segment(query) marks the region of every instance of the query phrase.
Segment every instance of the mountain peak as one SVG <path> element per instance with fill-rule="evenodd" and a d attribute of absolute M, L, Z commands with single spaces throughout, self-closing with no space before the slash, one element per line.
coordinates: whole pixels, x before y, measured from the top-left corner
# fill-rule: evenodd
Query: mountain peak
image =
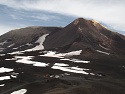
<path fill-rule="evenodd" d="M 86 19 L 82 18 L 78 18 L 72 23 L 76 25 L 77 24 L 80 22 L 83 22 L 88 21 Z"/>
<path fill-rule="evenodd" d="M 100 22 L 96 22 L 98 21 L 91 19 L 93 20 L 88 20 L 94 25 L 100 24 L 98 23 Z"/>
<path fill-rule="evenodd" d="M 95 28 L 99 30 L 100 29 L 104 28 L 98 21 L 91 19 L 93 20 L 87 20 L 83 18 L 79 18 L 74 21 L 73 22 L 74 25 L 77 26 L 75 25 L 81 26 L 85 28 L 89 28 L 87 27 L 92 28 L 94 25 Z"/>
<path fill-rule="evenodd" d="M 79 23 L 90 23 L 95 26 L 97 26 L 101 24 L 97 21 L 92 19 L 91 20 L 87 20 L 83 18 L 77 18 L 74 22 L 73 20 L 73 24 L 77 25 Z"/>
<path fill-rule="evenodd" d="M 105 27 L 103 26 L 97 21 L 92 19 L 93 20 L 88 20 L 89 22 L 90 23 L 99 30 Z"/>

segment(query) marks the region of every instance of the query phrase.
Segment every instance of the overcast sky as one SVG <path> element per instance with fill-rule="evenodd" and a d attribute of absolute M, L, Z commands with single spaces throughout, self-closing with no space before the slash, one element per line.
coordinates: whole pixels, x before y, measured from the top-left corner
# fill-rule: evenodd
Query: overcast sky
<path fill-rule="evenodd" d="M 12 29 L 24 27 L 29 26 L 65 26 L 74 20 L 79 17 L 82 17 L 88 19 L 93 19 L 101 23 L 111 29 L 120 33 L 125 34 L 125 10 L 125 0 L 0 0 L 0 35 Z"/>

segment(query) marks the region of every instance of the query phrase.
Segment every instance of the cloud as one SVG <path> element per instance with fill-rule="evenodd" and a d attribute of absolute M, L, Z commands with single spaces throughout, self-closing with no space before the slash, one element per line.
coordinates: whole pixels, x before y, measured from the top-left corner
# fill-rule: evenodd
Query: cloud
<path fill-rule="evenodd" d="M 11 0 L 11 3 L 10 0 L 1 0 L 0 3 L 0 4 L 5 5 L 12 8 L 17 9 L 25 10 L 30 11 L 35 11 L 33 10 L 41 11 L 45 11 L 54 13 L 58 13 L 64 15 L 68 15 L 76 17 L 82 17 L 90 19 L 94 19 L 98 21 L 108 25 L 110 27 L 114 29 L 119 30 L 125 31 L 125 20 L 124 22 L 125 14 L 124 10 L 125 8 L 125 0 Z M 37 16 L 34 18 L 46 20 L 49 19 L 49 18 L 45 16 L 41 17 Z"/>
<path fill-rule="evenodd" d="M 15 19 L 15 20 L 20 18 L 15 15 L 11 14 L 9 15 L 13 18 L 11 19 Z"/>
<path fill-rule="evenodd" d="M 37 15 L 31 16 L 29 17 L 34 18 L 40 20 L 44 20 L 45 21 L 53 19 L 59 19 L 59 17 L 52 15 L 40 14 L 42 15 Z"/>

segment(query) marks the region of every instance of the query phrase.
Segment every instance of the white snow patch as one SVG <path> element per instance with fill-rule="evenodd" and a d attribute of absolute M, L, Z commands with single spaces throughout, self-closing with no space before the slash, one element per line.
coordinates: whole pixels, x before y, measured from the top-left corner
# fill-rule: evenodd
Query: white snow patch
<path fill-rule="evenodd" d="M 90 61 L 86 61 L 77 59 L 70 59 L 70 61 L 77 63 L 90 63 Z"/>
<path fill-rule="evenodd" d="M 42 51 L 38 53 L 44 53 L 45 54 L 49 51 Z"/>
<path fill-rule="evenodd" d="M 90 73 L 90 75 L 96 75 L 94 73 Z"/>
<path fill-rule="evenodd" d="M 64 57 L 60 57 L 63 55 L 61 54 L 56 54 L 56 52 L 54 51 L 49 51 L 45 54 L 43 55 L 39 55 L 41 56 L 50 57 L 62 58 Z"/>
<path fill-rule="evenodd" d="M 19 73 L 12 72 L 11 74 L 14 75 L 18 75 Z"/>
<path fill-rule="evenodd" d="M 70 61 L 70 59 L 64 58 L 65 59 L 61 59 L 59 60 Z"/>
<path fill-rule="evenodd" d="M 103 54 L 110 55 L 110 53 L 104 52 L 99 50 L 95 50 L 98 52 Z"/>
<path fill-rule="evenodd" d="M 84 69 L 76 67 L 71 67 L 71 69 L 81 71 Z"/>
<path fill-rule="evenodd" d="M 33 64 L 33 66 L 44 67 L 48 66 L 48 64 L 41 62 L 33 61 L 29 60 L 33 58 L 33 56 L 15 56 L 15 58 L 19 59 L 15 62 L 27 64 Z"/>
<path fill-rule="evenodd" d="M 102 76 L 102 74 L 97 74 L 98 76 Z"/>
<path fill-rule="evenodd" d="M 103 46 L 99 44 L 100 47 L 106 50 L 111 50 L 107 48 L 106 48 Z"/>
<path fill-rule="evenodd" d="M 70 66 L 68 64 L 60 63 L 56 63 L 53 65 L 58 66 Z"/>
<path fill-rule="evenodd" d="M 66 53 L 62 53 L 56 54 L 56 52 L 52 51 L 48 51 L 46 54 L 42 55 L 39 56 L 53 57 L 62 58 L 76 55 L 80 55 L 82 51 L 83 50 L 78 50 L 80 51 L 74 51 Z"/>
<path fill-rule="evenodd" d="M 47 54 L 41 55 L 39 56 L 51 57 L 62 58 L 59 60 L 73 61 L 71 62 L 80 63 L 90 63 L 90 61 L 86 61 L 77 59 L 69 59 L 64 57 L 67 57 L 75 55 L 80 55 L 82 51 L 83 50 L 78 50 L 80 51 L 74 51 L 66 53 L 61 53 L 57 54 L 56 51 L 49 51 L 45 53 Z"/>
<path fill-rule="evenodd" d="M 17 78 L 17 76 L 15 75 L 11 75 L 12 78 Z"/>
<path fill-rule="evenodd" d="M 28 91 L 25 89 L 20 89 L 20 90 L 12 92 L 11 94 L 24 94 Z"/>
<path fill-rule="evenodd" d="M 8 46 L 9 48 L 15 45 L 15 43 L 12 44 Z"/>
<path fill-rule="evenodd" d="M 65 75 L 69 75 L 71 74 L 65 73 L 63 74 Z"/>
<path fill-rule="evenodd" d="M 33 64 L 33 62 L 28 60 L 32 59 L 33 56 L 16 56 L 14 57 L 18 60 L 16 62 L 20 63 Z"/>
<path fill-rule="evenodd" d="M 76 67 L 65 67 L 53 65 L 55 66 L 51 67 L 53 69 L 58 69 L 63 71 L 75 73 L 79 73 L 88 75 L 90 73 L 85 72 L 84 69 Z"/>
<path fill-rule="evenodd" d="M 0 51 L 1 53 L 4 49 L 5 48 L 0 48 Z"/>
<path fill-rule="evenodd" d="M 5 85 L 5 84 L 1 84 L 0 87 L 6 86 Z"/>
<path fill-rule="evenodd" d="M 8 42 L 6 41 L 2 42 L 1 41 L 0 45 L 3 45 Z"/>
<path fill-rule="evenodd" d="M 45 67 L 49 65 L 49 64 L 38 62 L 34 62 L 36 63 L 32 65 L 34 66 L 41 67 Z"/>
<path fill-rule="evenodd" d="M 7 53 L 11 55 L 18 54 L 24 54 L 20 51 L 15 51 L 17 52 Z"/>
<path fill-rule="evenodd" d="M 65 58 L 62 56 L 66 56 L 61 53 L 58 54 L 54 51 L 48 51 L 46 54 L 42 55 L 39 56 L 51 57 L 61 58 Z"/>
<path fill-rule="evenodd" d="M 71 75 L 67 73 L 63 73 L 65 74 L 59 74 L 62 76 L 66 76 Z"/>
<path fill-rule="evenodd" d="M 0 56 L 5 56 L 7 54 L 0 54 Z"/>
<path fill-rule="evenodd" d="M 17 78 L 17 77 L 19 73 L 12 72 L 14 73 L 10 73 L 12 78 Z"/>
<path fill-rule="evenodd" d="M 65 56 L 69 56 L 80 55 L 82 51 L 83 50 L 78 50 L 80 51 L 74 51 L 62 54 Z"/>
<path fill-rule="evenodd" d="M 34 44 L 28 43 L 25 45 L 30 46 Z"/>
<path fill-rule="evenodd" d="M 55 75 L 55 78 L 59 78 L 60 76 L 59 75 Z"/>
<path fill-rule="evenodd" d="M 43 50 L 44 48 L 43 43 L 45 40 L 46 36 L 50 35 L 49 34 L 45 34 L 39 38 L 36 42 L 37 43 L 39 43 L 39 45 L 31 49 L 24 50 L 27 51 L 32 51 L 39 50 Z"/>
<path fill-rule="evenodd" d="M 69 59 L 63 58 L 65 59 L 59 59 L 62 60 L 71 61 L 77 63 L 90 63 L 90 61 L 88 61 L 77 59 Z"/>
<path fill-rule="evenodd" d="M 10 78 L 10 76 L 2 76 L 1 78 L 0 76 L 0 81 L 3 80 L 9 80 Z"/>
<path fill-rule="evenodd" d="M 54 77 L 54 75 L 50 75 L 50 77 Z"/>
<path fill-rule="evenodd" d="M 15 50 L 19 48 L 18 47 L 16 48 L 11 48 Z"/>
<path fill-rule="evenodd" d="M 84 70 L 89 70 L 91 69 L 81 68 Z"/>
<path fill-rule="evenodd" d="M 16 58 L 13 58 L 9 59 L 4 59 L 8 61 L 9 60 L 18 60 Z"/>
<path fill-rule="evenodd" d="M 4 50 L 4 48 L 0 48 L 0 50 Z"/>
<path fill-rule="evenodd" d="M 82 70 L 91 70 L 89 69 L 84 68 L 80 68 L 77 66 L 75 67 L 69 67 L 72 69 L 84 71 Z"/>
<path fill-rule="evenodd" d="M 13 71 L 13 69 L 1 67 L 0 69 L 0 73 L 9 72 Z"/>

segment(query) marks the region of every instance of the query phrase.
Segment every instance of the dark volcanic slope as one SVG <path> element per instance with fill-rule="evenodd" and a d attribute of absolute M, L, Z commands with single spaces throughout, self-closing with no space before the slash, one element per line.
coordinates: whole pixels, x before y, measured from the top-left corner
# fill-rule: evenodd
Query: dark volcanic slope
<path fill-rule="evenodd" d="M 10 39 L 15 43 L 27 43 L 32 41 L 33 39 L 38 37 L 44 34 L 49 33 L 60 30 L 62 28 L 54 27 L 47 27 L 37 26 L 39 27 L 35 26 L 37 27 L 34 26 L 32 27 L 28 27 L 19 29 L 13 30 L 1 36 L 0 37 L 0 42 L 2 42 L 8 39 Z"/>
<path fill-rule="evenodd" d="M 49 27 L 35 26 L 30 26 L 32 27 L 28 27 L 19 29 L 12 30 L 1 36 L 0 37 L 0 48 L 4 48 L 4 51 L 11 50 L 13 50 L 10 48 L 15 48 L 20 46 L 23 45 L 27 44 L 28 43 L 32 43 L 36 42 L 37 39 L 44 34 L 51 33 L 55 32 L 61 29 L 62 28 L 56 27 Z M 9 47 L 10 46 L 12 47 Z"/>
<path fill-rule="evenodd" d="M 117 33 L 113 32 L 109 30 L 108 29 L 97 22 L 93 20 L 86 20 L 82 18 L 78 18 L 80 19 L 77 19 L 70 24 L 59 31 L 53 34 L 54 35 L 49 35 L 46 39 L 44 43 L 45 48 L 47 49 L 56 48 L 60 48 L 64 47 L 68 49 L 69 50 L 74 50 L 90 48 L 90 49 L 99 50 L 106 48 L 107 49 L 111 51 L 109 52 L 122 52 L 124 51 L 125 53 L 125 36 L 123 36 Z"/>
<path fill-rule="evenodd" d="M 10 72 L 0 73 L 0 77 L 6 76 L 10 76 L 12 78 L 10 79 L 0 80 L 0 94 L 22 94 L 21 92 L 19 93 L 11 93 L 17 91 L 18 91 L 22 89 L 26 89 L 28 91 L 24 94 L 125 94 L 125 62 L 121 60 L 114 57 L 114 60 L 110 59 L 102 60 L 90 60 L 90 63 L 76 62 L 65 60 L 63 60 L 67 58 L 61 58 L 51 57 L 39 56 L 39 55 L 44 53 L 44 51 L 35 51 L 31 52 L 23 52 L 23 54 L 17 55 L 18 54 L 12 55 L 8 54 L 1 56 L 0 57 L 0 66 L 3 67 L 12 69 L 14 70 Z M 22 60 L 22 62 L 18 63 L 19 58 L 17 60 L 16 57 L 28 58 L 27 57 L 31 56 L 29 57 L 33 56 L 31 60 Z M 36 62 L 41 65 L 48 64 L 48 66 L 34 66 L 34 62 L 35 64 Z M 88 73 L 90 74 L 86 74 L 76 73 L 79 71 L 82 71 L 83 68 L 83 71 Z M 59 65 L 60 64 L 67 64 L 68 66 L 63 65 L 61 66 L 56 66 L 57 61 Z M 56 67 L 61 67 L 57 69 L 53 69 L 54 65 Z M 28 61 L 32 62 L 32 64 L 28 63 Z M 72 72 L 68 70 L 70 70 L 71 67 Z M 66 69 L 65 71 L 60 69 Z M 73 72 L 73 70 L 77 71 L 77 72 Z"/>

